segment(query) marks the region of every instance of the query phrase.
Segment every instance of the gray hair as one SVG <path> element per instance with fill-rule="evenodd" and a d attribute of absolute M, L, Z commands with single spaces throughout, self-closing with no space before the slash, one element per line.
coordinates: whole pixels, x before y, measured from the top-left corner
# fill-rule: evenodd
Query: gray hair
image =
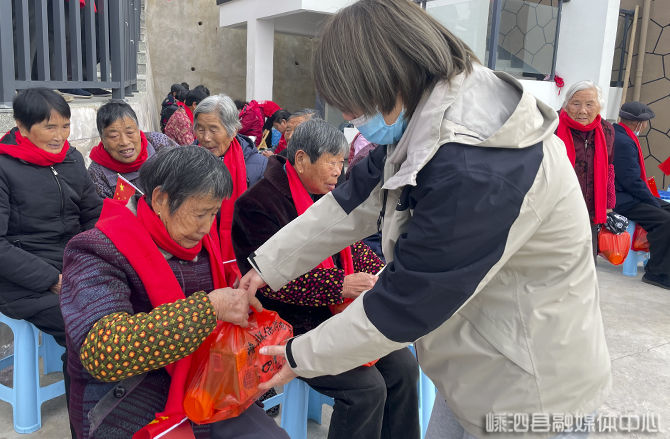
<path fill-rule="evenodd" d="M 300 110 L 299 110 L 294 113 L 291 114 L 287 120 L 287 121 L 295 118 L 299 118 L 306 117 L 309 119 L 320 119 L 320 117 L 318 111 L 314 109 L 310 108 L 305 108 Z"/>
<path fill-rule="evenodd" d="M 568 103 L 577 92 L 585 90 L 592 89 L 596 91 L 598 101 L 601 109 L 605 109 L 605 102 L 601 88 L 594 82 L 589 80 L 584 80 L 576 83 L 570 86 L 566 92 L 562 108 L 565 109 Z"/>
<path fill-rule="evenodd" d="M 221 94 L 207 97 L 199 103 L 194 112 L 194 127 L 198 126 L 198 115 L 203 114 L 216 113 L 220 121 L 227 133 L 229 137 L 234 137 L 242 126 L 239 120 L 239 112 L 233 100 L 227 95 Z"/>
<path fill-rule="evenodd" d="M 368 115 L 378 112 L 389 113 L 395 108 L 399 95 L 405 107 L 405 115 L 409 120 L 426 91 L 430 91 L 437 82 L 450 80 L 458 74 L 472 72 L 472 61 L 477 61 L 476 56 L 466 44 L 418 6 L 406 0 L 361 0 L 341 10 L 330 19 L 325 26 L 313 58 L 313 75 L 317 92 L 326 102 L 347 113 L 362 113 Z M 352 50 L 352 40 L 357 47 Z"/>
<path fill-rule="evenodd" d="M 333 155 L 345 155 L 349 146 L 343 133 L 336 128 L 320 118 L 313 118 L 299 125 L 295 130 L 287 146 L 287 154 L 289 162 L 293 165 L 295 162 L 295 156 L 298 150 L 302 150 L 309 156 L 311 164 L 315 162 L 324 154 L 327 153 Z"/>
<path fill-rule="evenodd" d="M 112 99 L 98 109 L 96 117 L 96 125 L 99 134 L 102 138 L 103 130 L 113 123 L 120 119 L 129 118 L 133 120 L 139 129 L 139 123 L 136 114 L 130 105 L 126 102 L 120 99 Z"/>
<path fill-rule="evenodd" d="M 174 213 L 183 203 L 187 199 L 193 196 L 210 195 L 215 198 L 229 198 L 232 193 L 232 179 L 223 161 L 204 148 L 197 146 L 182 146 L 173 148 L 164 148 L 147 160 L 139 172 L 140 182 L 145 191 L 146 201 L 151 207 L 152 193 L 157 187 L 168 196 L 170 213 Z"/>

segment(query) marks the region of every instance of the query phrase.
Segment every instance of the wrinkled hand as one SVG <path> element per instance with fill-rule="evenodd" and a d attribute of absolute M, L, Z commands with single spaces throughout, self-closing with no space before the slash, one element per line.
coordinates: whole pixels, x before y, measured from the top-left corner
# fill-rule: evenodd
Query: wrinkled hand
<path fill-rule="evenodd" d="M 49 290 L 53 293 L 59 295 L 61 291 L 62 281 L 62 274 L 59 274 L 58 282 L 50 287 Z"/>
<path fill-rule="evenodd" d="M 223 288 L 214 290 L 208 294 L 210 301 L 216 312 L 217 319 L 235 324 L 244 327 L 248 327 L 248 316 L 250 306 L 253 306 L 257 311 L 262 311 L 263 307 L 254 295 L 250 295 L 244 290 L 228 288 Z"/>
<path fill-rule="evenodd" d="M 345 276 L 343 284 L 342 296 L 346 298 L 356 298 L 364 291 L 371 289 L 375 284 L 378 278 L 378 276 L 362 272 L 355 273 Z"/>
<path fill-rule="evenodd" d="M 261 150 L 260 153 L 266 157 L 270 157 L 270 156 L 274 155 L 274 152 L 268 149 L 264 149 L 266 150 Z"/>
<path fill-rule="evenodd" d="M 280 386 L 288 383 L 297 376 L 288 365 L 288 359 L 285 364 L 271 379 L 264 383 L 259 384 L 259 389 L 267 390 L 276 386 Z M 263 355 L 278 356 L 283 356 L 286 360 L 286 349 L 285 345 L 274 345 L 264 347 L 259 350 L 259 353 Z"/>

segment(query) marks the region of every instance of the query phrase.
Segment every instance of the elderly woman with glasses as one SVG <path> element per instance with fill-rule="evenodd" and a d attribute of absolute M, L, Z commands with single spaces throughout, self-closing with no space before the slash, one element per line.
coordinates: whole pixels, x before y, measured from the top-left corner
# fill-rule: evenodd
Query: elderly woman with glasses
<path fill-rule="evenodd" d="M 238 115 L 239 113 L 232 99 L 225 95 L 214 95 L 203 100 L 196 108 L 194 112 L 194 129 L 198 145 L 209 151 L 223 162 L 232 176 L 232 195 L 222 203 L 218 218 L 222 255 L 226 264 L 226 275 L 228 279 L 232 283 L 241 276 L 235 261 L 235 256 L 230 239 L 230 232 L 232 221 L 234 204 L 240 195 L 262 178 L 267 165 L 267 157 L 259 153 L 253 141 L 247 137 L 237 133 L 241 127 Z"/>
<path fill-rule="evenodd" d="M 99 108 L 96 118 L 96 123 L 101 142 L 91 150 L 90 155 L 91 163 L 88 169 L 89 174 L 95 185 L 99 195 L 104 198 L 110 198 L 114 196 L 119 175 L 143 191 L 139 178 L 139 170 L 146 160 L 165 147 L 178 146 L 175 142 L 164 134 L 155 132 L 145 132 L 140 130 L 137 116 L 131 106 L 122 100 L 112 100 Z"/>
<path fill-rule="evenodd" d="M 555 134 L 565 143 L 568 156 L 575 170 L 589 214 L 592 233 L 593 250 L 594 258 L 597 254 L 597 235 L 599 227 L 607 222 L 607 214 L 613 210 L 616 204 L 614 158 L 614 127 L 599 115 L 604 102 L 600 87 L 591 81 L 581 81 L 572 85 L 566 92 L 564 102 L 559 114 L 559 124 Z"/>
<path fill-rule="evenodd" d="M 232 232 L 233 243 L 239 267 L 245 272 L 252 268 L 246 258 L 284 226 L 303 213 L 317 200 L 334 189 L 343 167 L 344 156 L 348 147 L 344 134 L 323 120 L 309 120 L 298 126 L 287 146 L 288 159 L 280 156 L 271 156 L 263 179 L 239 198 L 236 204 Z M 401 349 L 385 356 L 372 366 L 360 366 L 336 375 L 305 379 L 311 387 L 335 399 L 328 438 L 419 438 L 417 383 L 418 367 L 415 359 L 409 350 Z M 266 287 L 260 290 L 263 305 L 276 311 L 293 326 L 295 334 L 302 334 L 316 327 L 342 308 L 343 301 L 358 297 L 363 291 L 372 288 L 377 280 L 376 274 L 384 265 L 370 248 L 359 241 L 324 260 L 314 269 L 276 290 Z"/>
<path fill-rule="evenodd" d="M 226 283 L 214 220 L 223 198 L 230 196 L 232 189 L 230 174 L 219 160 L 199 147 L 188 146 L 160 151 L 140 169 L 140 181 L 146 192 L 144 196 L 135 196 L 127 203 L 107 198 L 96 227 L 71 239 L 65 253 L 63 289 L 60 302 L 65 322 L 68 350 L 68 369 L 72 376 L 70 403 L 70 419 L 78 438 L 129 438 L 157 417 L 161 421 L 145 427 L 154 431 L 171 427 L 184 419 L 183 395 L 190 363 L 190 356 L 216 327 L 218 320 L 246 326 L 250 304 L 261 310 L 260 302 Z M 196 437 L 227 438 L 289 438 L 256 404 L 237 417 L 208 425 L 192 426 Z"/>

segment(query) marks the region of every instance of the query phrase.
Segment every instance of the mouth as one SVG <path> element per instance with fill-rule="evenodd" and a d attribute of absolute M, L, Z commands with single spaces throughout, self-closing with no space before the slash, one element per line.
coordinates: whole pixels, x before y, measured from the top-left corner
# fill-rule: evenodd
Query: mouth
<path fill-rule="evenodd" d="M 48 149 L 56 150 L 60 151 L 62 149 L 63 145 L 64 144 L 55 143 L 51 143 L 46 145 Z"/>
<path fill-rule="evenodd" d="M 119 150 L 119 154 L 124 158 L 129 159 L 127 158 L 132 158 L 135 154 L 135 149 L 133 148 L 125 148 L 127 149 L 123 149 Z"/>
<path fill-rule="evenodd" d="M 330 191 L 331 191 L 335 189 L 336 185 L 337 184 L 326 184 L 326 186 L 329 192 Z"/>

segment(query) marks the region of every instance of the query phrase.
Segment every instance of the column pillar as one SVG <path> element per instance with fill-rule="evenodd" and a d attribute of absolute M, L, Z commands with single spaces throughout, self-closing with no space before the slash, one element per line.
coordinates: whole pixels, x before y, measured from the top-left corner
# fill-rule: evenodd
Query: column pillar
<path fill-rule="evenodd" d="M 252 18 L 247 23 L 247 67 L 246 90 L 246 100 L 254 100 L 272 100 L 273 78 L 274 21 L 259 20 Z"/>

